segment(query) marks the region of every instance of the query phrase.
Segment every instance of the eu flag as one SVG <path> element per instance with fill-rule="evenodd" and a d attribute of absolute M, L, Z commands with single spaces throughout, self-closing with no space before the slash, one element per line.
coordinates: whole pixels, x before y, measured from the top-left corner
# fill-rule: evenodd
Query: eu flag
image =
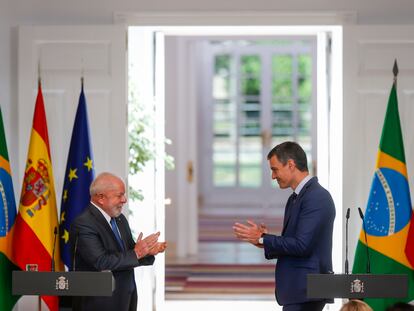
<path fill-rule="evenodd" d="M 64 263 L 70 271 L 72 267 L 72 261 L 70 249 L 69 238 L 70 227 L 72 222 L 88 205 L 90 200 L 89 187 L 94 177 L 93 156 L 90 141 L 86 101 L 82 84 L 82 86 L 72 134 L 65 175 L 64 184 L 62 194 L 60 221 L 60 228 L 59 232 L 60 236 L 61 255 Z"/>

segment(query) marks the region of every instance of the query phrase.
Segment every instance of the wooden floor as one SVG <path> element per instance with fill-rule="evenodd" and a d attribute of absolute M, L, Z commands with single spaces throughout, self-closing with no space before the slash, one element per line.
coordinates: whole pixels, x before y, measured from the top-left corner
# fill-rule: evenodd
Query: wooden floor
<path fill-rule="evenodd" d="M 213 300 L 226 300 L 230 299 L 235 300 L 274 300 L 274 272 L 275 262 L 264 259 L 263 250 L 244 243 L 214 242 L 200 242 L 199 247 L 199 255 L 195 257 L 182 259 L 173 258 L 169 258 L 166 263 L 166 290 L 165 294 L 166 300 L 190 300 L 194 299 Z"/>
<path fill-rule="evenodd" d="M 256 223 L 266 223 L 270 232 L 280 233 L 283 223 L 283 219 L 279 217 L 250 215 L 251 216 L 229 215 L 199 214 L 199 235 L 198 256 L 183 258 L 167 257 L 165 274 L 166 278 L 166 289 L 165 296 L 167 300 L 189 300 L 194 299 L 215 300 L 222 299 L 245 300 L 274 300 L 274 274 L 275 260 L 269 261 L 264 258 L 263 250 L 247 243 L 241 242 L 234 237 L 232 227 L 235 222 L 244 222 L 248 219 L 253 219 Z"/>

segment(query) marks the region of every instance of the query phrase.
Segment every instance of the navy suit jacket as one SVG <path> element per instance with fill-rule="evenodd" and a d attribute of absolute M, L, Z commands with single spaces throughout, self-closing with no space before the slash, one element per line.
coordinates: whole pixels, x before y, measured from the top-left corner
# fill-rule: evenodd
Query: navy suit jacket
<path fill-rule="evenodd" d="M 136 310 L 136 289 L 134 277 L 134 267 L 142 265 L 152 265 L 155 259 L 155 256 L 148 256 L 138 259 L 134 251 L 135 244 L 126 217 L 122 214 L 116 219 L 118 228 L 125 246 L 125 250 L 122 250 L 109 224 L 99 210 L 94 205 L 90 204 L 81 215 L 78 216 L 71 225 L 70 240 L 72 252 L 74 256 L 74 265 L 76 271 L 97 271 L 110 270 L 113 274 L 115 281 L 115 288 L 112 297 L 75 297 L 73 305 L 75 310 L 115 310 L 119 311 Z"/>
<path fill-rule="evenodd" d="M 290 198 L 287 205 L 289 211 L 285 208 L 285 218 L 283 231 L 281 236 L 268 234 L 264 235 L 264 252 L 267 259 L 277 259 L 275 275 L 276 287 L 276 300 L 281 305 L 296 304 L 310 301 L 306 295 L 307 274 L 318 273 L 332 273 L 332 242 L 333 226 L 335 215 L 335 207 L 330 193 L 319 184 L 317 178 L 313 176 L 304 186 L 293 203 Z"/>

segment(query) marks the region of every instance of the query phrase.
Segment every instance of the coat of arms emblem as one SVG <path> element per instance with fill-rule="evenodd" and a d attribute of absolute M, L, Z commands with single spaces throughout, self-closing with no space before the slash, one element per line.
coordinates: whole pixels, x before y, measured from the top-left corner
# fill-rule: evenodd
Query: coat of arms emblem
<path fill-rule="evenodd" d="M 59 290 L 68 290 L 69 288 L 69 283 L 67 279 L 63 276 L 61 276 L 56 279 L 56 289 Z"/>
<path fill-rule="evenodd" d="M 50 178 L 48 172 L 48 163 L 43 159 L 39 159 L 36 164 L 36 168 L 33 164 L 33 160 L 29 159 L 27 165 L 25 173 L 22 191 L 21 204 L 29 207 L 33 205 L 33 203 L 38 203 L 33 207 L 26 210 L 27 214 L 31 217 L 33 217 L 35 212 L 41 209 L 43 204 L 45 205 L 49 196 L 49 192 Z"/>
<path fill-rule="evenodd" d="M 364 293 L 364 282 L 358 279 L 356 279 L 351 282 L 351 293 Z"/>

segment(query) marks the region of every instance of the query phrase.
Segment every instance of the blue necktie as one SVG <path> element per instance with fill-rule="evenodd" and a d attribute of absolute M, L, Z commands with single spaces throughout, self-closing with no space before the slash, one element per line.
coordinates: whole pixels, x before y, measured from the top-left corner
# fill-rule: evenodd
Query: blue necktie
<path fill-rule="evenodd" d="M 296 201 L 297 195 L 294 191 L 290 196 L 287 202 L 285 209 L 284 222 L 282 231 L 282 235 L 283 235 L 286 229 L 287 225 L 289 221 L 292 206 L 294 205 Z"/>
<path fill-rule="evenodd" d="M 110 223 L 111 223 L 112 231 L 113 231 L 117 241 L 123 251 L 125 249 L 124 246 L 123 242 L 119 233 L 115 218 L 111 218 Z"/>

